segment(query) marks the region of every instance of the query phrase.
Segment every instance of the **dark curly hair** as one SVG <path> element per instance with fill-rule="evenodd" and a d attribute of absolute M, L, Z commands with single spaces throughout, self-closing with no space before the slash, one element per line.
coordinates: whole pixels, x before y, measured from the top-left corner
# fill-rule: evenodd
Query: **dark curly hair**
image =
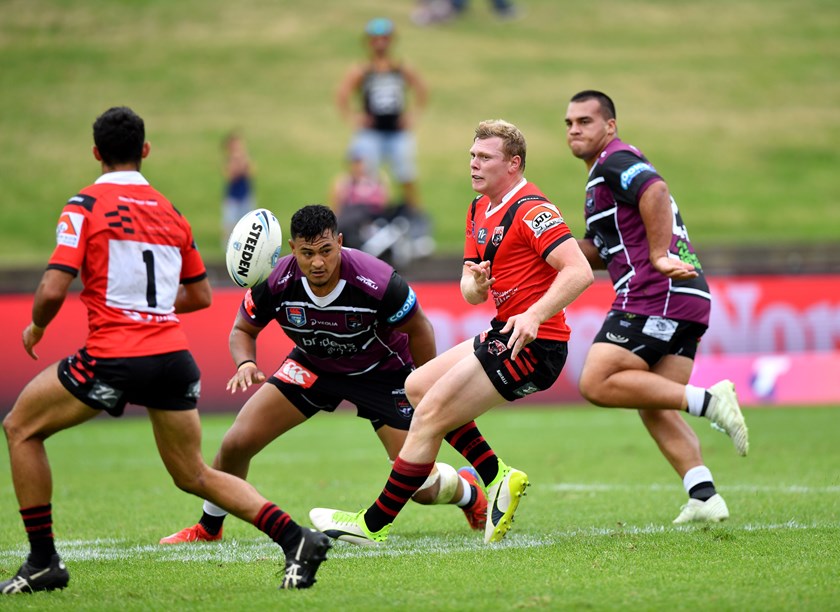
<path fill-rule="evenodd" d="M 311 241 L 329 231 L 334 235 L 338 233 L 336 216 L 331 209 L 323 205 L 308 205 L 303 207 L 292 215 L 290 230 L 292 241 L 300 237 L 310 242 Z"/>
<path fill-rule="evenodd" d="M 100 115 L 93 124 L 93 132 L 94 142 L 104 162 L 110 166 L 129 163 L 141 163 L 143 147 L 145 141 L 145 129 L 143 119 L 127 107 L 112 107 Z"/>

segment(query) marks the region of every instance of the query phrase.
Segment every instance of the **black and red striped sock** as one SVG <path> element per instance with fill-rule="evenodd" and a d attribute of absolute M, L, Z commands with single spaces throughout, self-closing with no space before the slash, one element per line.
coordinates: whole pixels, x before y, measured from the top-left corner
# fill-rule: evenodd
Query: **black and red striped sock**
<path fill-rule="evenodd" d="M 387 525 L 393 522 L 397 515 L 426 480 L 434 468 L 434 462 L 430 463 L 418 464 L 407 462 L 398 456 L 394 464 L 390 475 L 384 489 L 372 506 L 365 512 L 364 519 L 369 530 L 374 533 L 379 531 Z"/>
<path fill-rule="evenodd" d="M 474 420 L 450 432 L 445 436 L 445 440 L 468 461 L 475 468 L 485 485 L 489 483 L 497 476 L 499 465 L 497 456 L 478 429 Z"/>
<path fill-rule="evenodd" d="M 29 563 L 36 568 L 44 568 L 49 566 L 51 558 L 56 552 L 52 527 L 51 503 L 45 505 L 20 509 L 21 514 L 30 545 Z"/>
<path fill-rule="evenodd" d="M 298 542 L 302 536 L 302 531 L 299 525 L 293 521 L 290 515 L 271 502 L 267 502 L 258 513 L 254 521 L 254 525 L 259 529 L 265 533 L 285 551 L 291 551 Z"/>

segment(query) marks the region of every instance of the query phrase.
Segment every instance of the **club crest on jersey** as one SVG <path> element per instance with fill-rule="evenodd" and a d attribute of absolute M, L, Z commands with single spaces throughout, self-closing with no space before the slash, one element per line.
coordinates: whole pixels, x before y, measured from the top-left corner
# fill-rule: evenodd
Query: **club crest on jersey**
<path fill-rule="evenodd" d="M 290 323 L 297 327 L 303 327 L 306 323 L 306 315 L 304 307 L 286 307 L 286 316 Z"/>
<path fill-rule="evenodd" d="M 345 315 L 346 325 L 349 330 L 356 330 L 360 329 L 363 325 L 363 316 L 359 313 L 350 313 Z"/>
<path fill-rule="evenodd" d="M 543 203 L 532 208 L 524 215 L 523 220 L 531 229 L 536 237 L 540 237 L 547 230 L 560 224 L 564 221 L 558 209 L 550 204 Z"/>
<path fill-rule="evenodd" d="M 84 220 L 84 215 L 80 213 L 66 211 L 61 214 L 56 230 L 56 241 L 58 245 L 76 248 L 79 244 L 81 232 Z"/>
<path fill-rule="evenodd" d="M 498 247 L 503 239 L 504 231 L 505 230 L 504 226 L 498 226 L 494 228 L 492 237 L 491 242 L 493 246 Z"/>
<path fill-rule="evenodd" d="M 595 208 L 595 195 L 594 190 L 591 190 L 586 193 L 585 207 L 586 211 L 591 213 Z"/>
<path fill-rule="evenodd" d="M 487 232 L 486 228 L 481 227 L 477 233 L 476 240 L 477 244 L 482 245 L 486 244 L 487 240 Z"/>

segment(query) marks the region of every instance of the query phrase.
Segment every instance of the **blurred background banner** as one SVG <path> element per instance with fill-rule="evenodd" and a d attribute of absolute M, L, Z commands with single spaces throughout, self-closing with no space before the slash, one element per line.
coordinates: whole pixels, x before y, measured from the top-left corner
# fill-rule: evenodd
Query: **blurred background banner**
<path fill-rule="evenodd" d="M 715 297 L 710 328 L 700 345 L 692 382 L 703 386 L 725 377 L 735 381 L 743 405 L 799 405 L 840 403 L 840 388 L 835 377 L 840 370 L 840 278 L 832 275 L 734 277 L 714 280 L 710 284 Z M 74 352 L 83 344 L 86 333 L 86 314 L 77 294 L 72 294 L 36 349 L 40 361 L 32 361 L 21 348 L 20 333 L 31 318 L 31 295 L 13 294 L 0 296 L 0 310 L 4 322 L 0 358 L 0 400 L 4 412 L 10 408 L 25 382 L 47 365 Z M 202 372 L 201 410 L 236 410 L 245 402 L 242 395 L 230 396 L 224 386 L 234 370 L 227 346 L 228 334 L 243 293 L 240 289 L 215 289 L 213 307 L 181 317 L 192 348 Z M 553 388 L 525 400 L 537 403 L 581 403 L 576 383 L 588 348 L 613 298 L 610 282 L 600 278 L 566 311 L 573 330 L 567 366 Z M 485 329 L 494 311 L 490 303 L 470 308 L 462 301 L 457 282 L 414 282 L 413 286 L 435 328 L 439 352 Z M 292 346 L 276 324 L 271 324 L 259 338 L 258 361 L 265 374 L 271 374 Z"/>

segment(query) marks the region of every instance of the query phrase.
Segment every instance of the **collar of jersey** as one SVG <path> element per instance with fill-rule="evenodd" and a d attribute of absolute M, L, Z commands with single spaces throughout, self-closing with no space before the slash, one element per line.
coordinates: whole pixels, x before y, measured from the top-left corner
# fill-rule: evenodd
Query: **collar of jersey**
<path fill-rule="evenodd" d="M 103 174 L 94 182 L 97 184 L 104 183 L 134 185 L 148 185 L 148 182 L 139 171 L 116 171 Z"/>
<path fill-rule="evenodd" d="M 489 203 L 485 215 L 486 217 L 490 217 L 507 204 L 510 199 L 527 183 L 527 179 L 523 177 L 520 182 L 519 182 L 504 196 L 499 204 L 491 209 Z"/>

